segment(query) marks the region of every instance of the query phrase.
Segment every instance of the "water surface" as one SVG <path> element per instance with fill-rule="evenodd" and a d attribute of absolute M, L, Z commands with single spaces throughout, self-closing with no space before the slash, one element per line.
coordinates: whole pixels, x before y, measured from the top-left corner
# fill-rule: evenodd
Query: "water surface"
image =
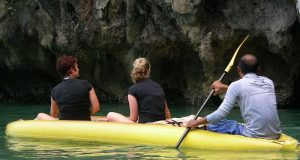
<path fill-rule="evenodd" d="M 299 159 L 300 155 L 298 152 L 282 152 L 278 151 L 274 152 L 270 152 L 266 151 L 262 152 L 230 151 L 220 151 L 204 150 L 185 148 L 177 150 L 172 147 L 164 147 L 140 145 L 131 145 L 104 143 L 79 142 L 73 141 L 38 140 L 34 139 L 26 139 L 10 138 L 5 136 L 5 127 L 9 122 L 20 119 L 34 119 L 37 113 L 42 112 L 49 112 L 49 105 L 8 105 L 2 104 L 0 107 L 0 114 L 1 118 L 0 125 L 0 152 L 0 159 L 222 159 L 227 160 L 232 159 L 259 159 L 263 160 L 280 159 Z M 279 114 L 282 124 L 282 128 L 283 132 L 299 140 L 300 140 L 300 110 L 284 110 L 279 110 Z M 197 107 L 185 106 L 169 106 L 173 117 L 181 117 L 196 113 L 198 109 Z M 110 111 L 120 112 L 128 115 L 128 107 L 125 105 L 102 104 L 101 111 L 96 115 L 105 116 Z M 230 115 L 230 118 L 241 120 L 240 114 L 238 109 L 234 109 Z M 213 109 L 205 108 L 202 113 L 204 115 L 210 113 Z"/>

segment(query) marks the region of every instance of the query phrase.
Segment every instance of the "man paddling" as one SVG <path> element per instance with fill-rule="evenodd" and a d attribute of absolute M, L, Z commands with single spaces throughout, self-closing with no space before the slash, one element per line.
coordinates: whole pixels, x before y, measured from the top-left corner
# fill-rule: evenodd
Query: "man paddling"
<path fill-rule="evenodd" d="M 191 120 L 187 123 L 187 127 L 195 128 L 197 126 L 201 124 L 207 124 L 207 130 L 223 133 L 242 135 L 249 137 L 254 137 L 270 139 L 275 139 L 279 138 L 281 132 L 280 127 L 280 121 L 278 117 L 275 93 L 273 82 L 266 77 L 260 76 L 257 75 L 258 69 L 258 63 L 256 57 L 251 54 L 246 54 L 241 58 L 237 67 L 237 71 L 241 79 L 232 83 L 228 86 L 218 81 L 214 82 L 211 87 L 215 92 L 216 95 L 222 92 L 226 92 L 225 98 L 224 100 L 217 110 L 205 117 L 199 118 L 196 120 Z M 232 109 L 237 101 L 245 124 L 240 124 L 233 120 L 227 120 L 225 119 Z"/>

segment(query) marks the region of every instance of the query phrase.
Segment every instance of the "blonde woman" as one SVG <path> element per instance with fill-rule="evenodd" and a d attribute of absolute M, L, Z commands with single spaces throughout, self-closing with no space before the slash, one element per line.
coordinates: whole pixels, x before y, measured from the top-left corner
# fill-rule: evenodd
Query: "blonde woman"
<path fill-rule="evenodd" d="M 150 74 L 151 66 L 149 61 L 145 58 L 138 58 L 134 61 L 131 74 L 132 80 L 134 84 L 128 89 L 128 99 L 130 111 L 130 116 L 126 117 L 121 114 L 113 112 L 108 113 L 107 117 L 107 121 L 121 122 L 128 123 L 146 123 L 169 119 L 171 116 L 165 99 L 165 95 L 163 90 L 159 84 L 150 79 Z"/>

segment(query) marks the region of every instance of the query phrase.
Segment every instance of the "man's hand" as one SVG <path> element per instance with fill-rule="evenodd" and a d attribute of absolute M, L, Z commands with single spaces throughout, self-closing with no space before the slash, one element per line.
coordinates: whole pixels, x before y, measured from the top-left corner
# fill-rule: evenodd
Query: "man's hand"
<path fill-rule="evenodd" d="M 227 91 L 228 87 L 228 86 L 224 84 L 219 81 L 214 81 L 211 86 L 211 89 L 215 90 L 214 91 L 214 95 L 218 95 L 219 94 Z"/>
<path fill-rule="evenodd" d="M 194 129 L 195 128 L 201 123 L 198 121 L 200 119 L 195 120 L 193 119 L 191 120 L 190 120 L 187 122 L 186 127 Z"/>
<path fill-rule="evenodd" d="M 189 127 L 193 129 L 199 126 L 200 125 L 204 125 L 208 123 L 207 118 L 205 117 L 198 117 L 197 120 L 195 120 L 193 119 L 188 121 L 186 125 L 187 128 L 189 128 Z"/>

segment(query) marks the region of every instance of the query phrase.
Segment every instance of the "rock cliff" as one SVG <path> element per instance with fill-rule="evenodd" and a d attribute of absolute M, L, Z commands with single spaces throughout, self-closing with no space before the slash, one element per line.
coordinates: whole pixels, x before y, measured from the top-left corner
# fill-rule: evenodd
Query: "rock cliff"
<path fill-rule="evenodd" d="M 228 63 L 235 50 L 244 37 L 249 34 L 250 38 L 245 44 L 240 51 L 239 57 L 246 53 L 254 53 L 261 61 L 262 74 L 272 79 L 275 84 L 279 106 L 299 106 L 300 86 L 300 49 L 298 43 L 300 39 L 300 26 L 299 1 L 294 0 L 254 0 L 250 1 L 230 0 L 87 0 L 0 0 L 0 102 L 44 102 L 49 100 L 49 93 L 52 87 L 60 81 L 55 69 L 55 57 L 63 53 L 76 55 L 79 59 L 81 78 L 87 79 L 92 82 L 101 101 L 111 101 L 126 102 L 127 88 L 131 85 L 130 76 L 131 65 L 134 59 L 141 56 L 148 58 L 152 63 L 151 77 L 163 87 L 166 93 L 169 103 L 198 105 L 208 93 L 210 83 L 219 77 Z M 234 67 L 225 80 L 226 84 L 238 78 Z"/>

